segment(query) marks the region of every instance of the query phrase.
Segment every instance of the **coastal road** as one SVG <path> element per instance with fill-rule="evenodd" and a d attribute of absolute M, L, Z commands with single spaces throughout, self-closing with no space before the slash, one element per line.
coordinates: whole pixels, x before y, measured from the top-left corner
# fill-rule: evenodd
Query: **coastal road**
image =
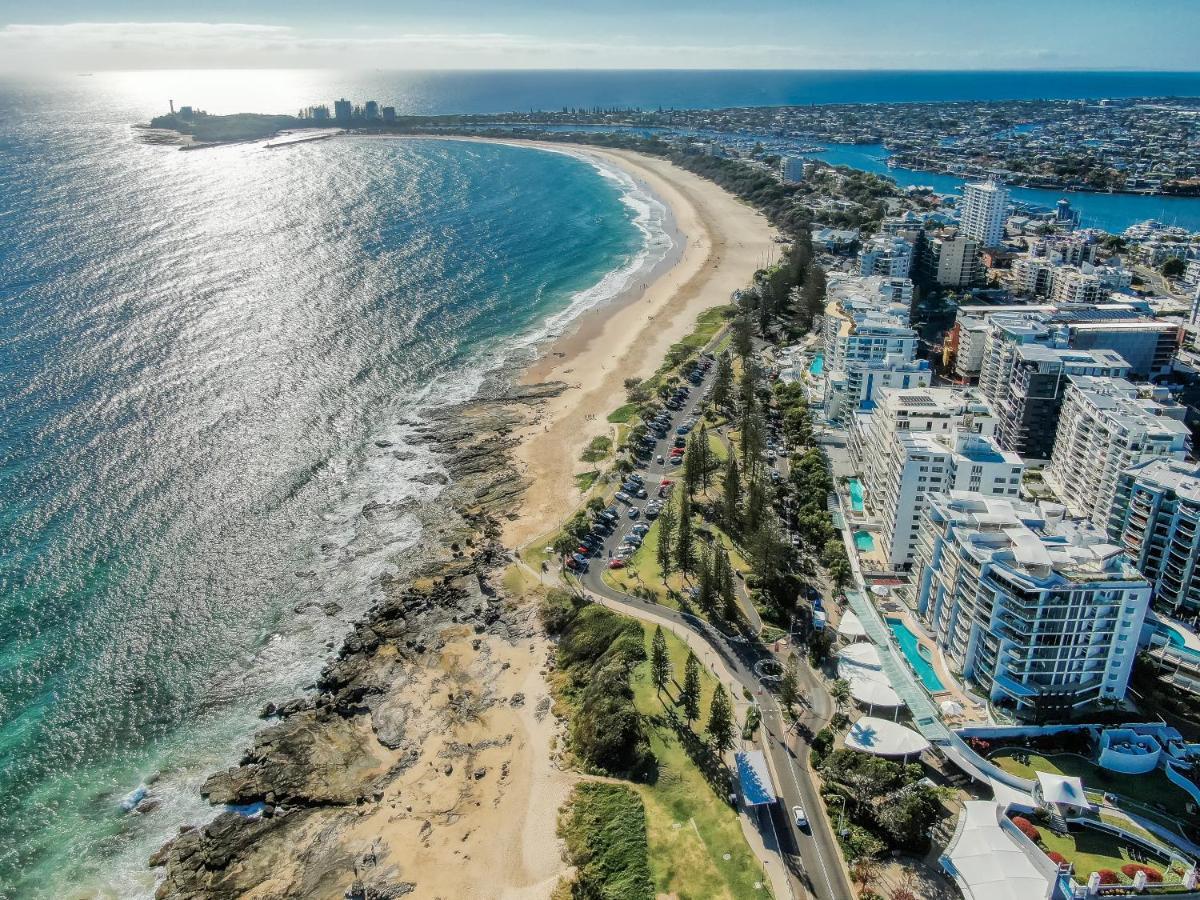
<path fill-rule="evenodd" d="M 783 660 L 757 639 L 724 633 L 697 616 L 627 594 L 605 583 L 601 575 L 607 566 L 609 552 L 616 549 L 635 522 L 623 514 L 620 525 L 609 538 L 588 572 L 579 579 L 582 588 L 595 599 L 639 619 L 665 621 L 678 630 L 683 628 L 699 636 L 733 677 L 758 703 L 762 716 L 761 740 L 773 771 L 779 798 L 772 811 L 775 832 L 779 835 L 794 897 L 839 900 L 853 896 L 836 844 L 836 839 L 808 767 L 809 739 L 830 720 L 833 705 L 820 679 L 800 656 L 800 690 L 806 700 L 796 724 L 789 728 L 774 695 L 755 673 L 755 665 L 764 659 Z M 711 384 L 712 370 L 700 385 L 694 388 L 687 404 L 673 415 L 671 435 L 680 423 L 698 415 Z M 638 468 L 650 492 L 662 477 L 674 477 L 676 467 L 656 463 L 657 447 L 647 464 Z M 806 830 L 795 827 L 790 808 L 799 805 L 805 809 L 811 824 Z M 753 609 L 744 589 L 739 591 L 739 601 Z M 752 622 L 762 623 L 755 610 Z M 670 439 L 659 444 L 669 446 Z"/>

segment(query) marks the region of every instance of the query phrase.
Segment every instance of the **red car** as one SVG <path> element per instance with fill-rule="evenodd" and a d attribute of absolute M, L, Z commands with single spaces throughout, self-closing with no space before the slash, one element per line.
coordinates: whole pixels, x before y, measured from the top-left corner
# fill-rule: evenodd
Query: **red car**
<path fill-rule="evenodd" d="M 624 560 L 615 558 L 610 560 L 608 566 L 611 569 L 621 569 L 625 567 L 626 563 Z"/>

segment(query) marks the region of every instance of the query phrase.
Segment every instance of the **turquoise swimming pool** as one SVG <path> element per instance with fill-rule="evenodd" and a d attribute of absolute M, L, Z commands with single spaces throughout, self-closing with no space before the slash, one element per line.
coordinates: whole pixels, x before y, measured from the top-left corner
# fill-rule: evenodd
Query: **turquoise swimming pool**
<path fill-rule="evenodd" d="M 946 690 L 931 663 L 921 652 L 921 646 L 916 636 L 905 624 L 902 620 L 888 618 L 887 623 L 907 661 L 926 689 L 933 693 Z"/>
<path fill-rule="evenodd" d="M 1188 646 L 1182 634 L 1172 626 L 1163 624 L 1158 629 L 1158 633 L 1165 635 L 1173 650 L 1179 653 L 1196 656 L 1200 656 L 1200 653 Z"/>
<path fill-rule="evenodd" d="M 865 552 L 874 550 L 875 546 L 873 535 L 865 531 L 856 531 L 853 536 L 854 543 L 857 549 Z"/>
<path fill-rule="evenodd" d="M 809 367 L 810 374 L 814 376 L 821 376 L 823 373 L 823 368 L 824 358 L 823 353 L 817 353 Z"/>
<path fill-rule="evenodd" d="M 851 478 L 848 482 L 848 490 L 851 500 L 852 509 L 857 512 L 863 511 L 864 505 L 864 498 L 862 484 L 858 478 Z"/>

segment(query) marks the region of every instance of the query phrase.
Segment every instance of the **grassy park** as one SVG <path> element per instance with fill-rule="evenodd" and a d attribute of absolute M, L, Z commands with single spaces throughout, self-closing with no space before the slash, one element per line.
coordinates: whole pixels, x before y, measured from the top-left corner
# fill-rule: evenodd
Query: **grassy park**
<path fill-rule="evenodd" d="M 632 681 L 637 709 L 646 717 L 652 751 L 658 761 L 654 783 L 636 786 L 645 806 L 652 876 L 657 893 L 682 898 L 760 898 L 769 896 L 769 888 L 755 889 L 754 884 L 762 880 L 761 863 L 752 855 L 743 835 L 738 814 L 727 804 L 722 787 L 711 784 L 688 751 L 686 725 L 673 726 L 667 713 L 679 691 L 688 651 L 683 642 L 664 629 L 674 680 L 660 700 L 651 679 L 649 660 L 639 665 Z M 716 679 L 701 667 L 701 716 L 693 728 L 698 733 L 707 719 Z M 655 628 L 643 625 L 648 653 Z"/>

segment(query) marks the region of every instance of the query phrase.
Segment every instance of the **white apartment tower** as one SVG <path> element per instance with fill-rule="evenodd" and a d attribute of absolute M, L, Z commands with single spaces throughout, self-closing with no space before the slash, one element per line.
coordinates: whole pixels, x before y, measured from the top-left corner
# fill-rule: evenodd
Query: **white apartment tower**
<path fill-rule="evenodd" d="M 917 332 L 908 325 L 912 286 L 907 278 L 830 276 L 824 328 L 825 416 L 837 422 L 873 399 L 876 391 L 885 387 L 912 387 L 929 385 L 932 374 L 926 361 L 916 359 Z"/>
<path fill-rule="evenodd" d="M 1152 588 L 1117 546 L 1112 545 L 1089 523 L 1063 519 L 1061 507 L 1040 508 L 1020 501 L 962 492 L 930 496 L 929 511 L 918 538 L 915 606 L 931 634 L 962 676 L 992 701 L 1031 721 L 1058 720 L 1098 701 L 1118 701 L 1124 698 Z"/>
<path fill-rule="evenodd" d="M 962 234 L 979 242 L 981 247 L 988 248 L 999 246 L 1003 238 L 1009 194 L 1006 188 L 995 179 L 984 183 L 967 184 L 964 188 L 960 211 L 960 221 Z"/>
<path fill-rule="evenodd" d="M 1190 431 L 1183 421 L 1186 409 L 1164 396 L 1154 398 L 1150 386 L 1137 386 L 1122 378 L 1072 376 L 1066 390 L 1050 464 L 1046 471 L 1046 479 L 1073 515 L 1084 517 L 1100 528 L 1108 528 L 1121 474 L 1128 468 L 1153 459 L 1185 459 L 1190 448 Z"/>
<path fill-rule="evenodd" d="M 933 388 L 914 390 L 880 390 L 874 410 L 856 414 L 850 428 L 849 447 L 864 486 L 864 510 L 879 521 L 882 547 L 892 569 L 905 569 L 913 563 L 917 532 L 931 493 L 963 489 L 987 495 L 1017 497 L 1024 465 L 1018 454 L 1000 450 L 992 436 L 996 421 L 978 392 Z"/>

